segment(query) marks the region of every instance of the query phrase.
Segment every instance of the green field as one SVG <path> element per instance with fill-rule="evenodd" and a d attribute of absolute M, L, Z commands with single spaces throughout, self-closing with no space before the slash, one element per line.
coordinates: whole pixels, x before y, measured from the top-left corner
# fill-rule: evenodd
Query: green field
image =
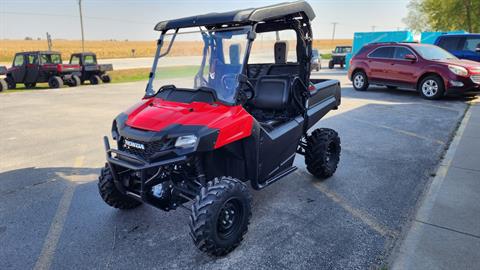
<path fill-rule="evenodd" d="M 112 79 L 112 83 L 120 83 L 131 82 L 144 81 L 148 80 L 149 75 L 151 68 L 140 68 L 138 69 L 115 70 L 110 72 L 109 73 Z M 159 78 L 164 79 L 180 78 L 189 77 L 193 78 L 197 74 L 199 67 L 197 66 L 179 66 L 175 67 L 157 68 Z M 33 89 L 26 89 L 23 84 L 17 84 L 16 89 L 12 90 L 8 90 L 0 92 L 4 94 L 9 93 L 29 91 L 39 91 L 49 89 L 47 83 L 40 83 Z M 68 86 L 64 86 L 64 88 L 69 88 Z"/>

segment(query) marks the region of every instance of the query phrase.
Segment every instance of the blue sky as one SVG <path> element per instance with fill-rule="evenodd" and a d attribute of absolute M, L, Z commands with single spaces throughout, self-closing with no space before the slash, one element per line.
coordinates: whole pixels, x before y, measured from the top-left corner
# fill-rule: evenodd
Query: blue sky
<path fill-rule="evenodd" d="M 174 0 L 83 0 L 84 23 L 86 39 L 102 40 L 109 39 L 148 40 L 155 39 L 158 35 L 152 30 L 157 21 L 192 15 L 267 5 L 286 1 L 258 0 Z M 78 0 L 0 0 L 0 39 L 22 39 L 27 36 L 44 38 L 47 31 L 55 38 L 72 39 L 80 39 L 80 27 L 78 9 Z M 402 22 L 402 18 L 406 16 L 408 0 L 326 0 L 308 0 L 318 15 L 313 24 L 315 38 L 331 38 L 332 32 L 332 22 L 338 22 L 336 38 L 351 38 L 354 32 L 363 31 L 370 31 L 374 25 L 377 31 L 388 30 L 395 30 L 406 27 Z"/>

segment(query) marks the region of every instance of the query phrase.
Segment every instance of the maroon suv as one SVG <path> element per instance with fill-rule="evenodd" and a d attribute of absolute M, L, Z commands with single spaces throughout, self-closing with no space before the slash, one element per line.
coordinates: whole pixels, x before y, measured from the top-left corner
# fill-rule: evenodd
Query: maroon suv
<path fill-rule="evenodd" d="M 446 95 L 474 95 L 480 93 L 480 63 L 467 60 L 461 60 L 439 47 L 432 45 L 412 43 L 375 43 L 364 46 L 352 59 L 348 75 L 356 90 L 365 91 L 370 84 L 386 86 L 391 89 L 399 88 L 416 89 L 425 99 L 438 99 Z"/>

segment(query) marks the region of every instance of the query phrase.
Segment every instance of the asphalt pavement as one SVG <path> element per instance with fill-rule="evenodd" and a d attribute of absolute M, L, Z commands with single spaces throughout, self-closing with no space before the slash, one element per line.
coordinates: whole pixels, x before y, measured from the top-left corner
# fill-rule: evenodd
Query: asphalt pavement
<path fill-rule="evenodd" d="M 141 99 L 145 82 L 78 87 L 58 90 L 42 90 L 0 94 L 0 156 L 0 269 L 7 269 L 320 269 L 365 269 L 386 266 L 390 261 L 392 252 L 412 223 L 418 204 L 467 108 L 464 100 L 453 98 L 437 101 L 425 101 L 413 92 L 374 87 L 366 92 L 355 92 L 342 71 L 323 70 L 314 77 L 338 79 L 342 81 L 342 104 L 339 110 L 330 113 L 315 126 L 337 129 L 342 141 L 342 157 L 336 174 L 328 180 L 319 181 L 307 173 L 302 157 L 298 156 L 295 163 L 299 168 L 297 172 L 259 192 L 252 190 L 254 201 L 251 225 L 244 241 L 235 251 L 223 258 L 210 258 L 195 248 L 188 234 L 188 212 L 182 209 L 166 213 L 146 205 L 132 211 L 121 211 L 108 207 L 98 195 L 96 179 L 105 158 L 101 137 L 109 132 L 112 121 L 116 115 Z"/>
<path fill-rule="evenodd" d="M 479 207 L 480 195 L 480 169 L 478 163 L 480 155 L 480 102 L 476 101 L 472 103 L 457 132 L 455 137 L 442 161 L 411 226 L 402 244 L 395 254 L 392 269 L 398 270 L 417 269 L 431 270 L 453 269 L 462 270 L 477 269 L 480 262 L 480 229 L 479 225 L 480 217 Z"/>

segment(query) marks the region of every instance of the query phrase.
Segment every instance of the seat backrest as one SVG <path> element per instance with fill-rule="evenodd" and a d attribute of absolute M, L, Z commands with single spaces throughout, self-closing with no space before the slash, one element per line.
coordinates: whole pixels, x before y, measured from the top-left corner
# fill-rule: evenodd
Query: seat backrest
<path fill-rule="evenodd" d="M 286 64 L 287 62 L 289 46 L 287 41 L 277 41 L 274 46 L 274 50 L 275 64 Z"/>
<path fill-rule="evenodd" d="M 291 85 L 291 76 L 263 76 L 258 79 L 255 88 L 255 95 L 249 103 L 256 108 L 260 109 L 275 110 L 283 110 L 287 108 L 289 104 L 290 99 Z"/>

